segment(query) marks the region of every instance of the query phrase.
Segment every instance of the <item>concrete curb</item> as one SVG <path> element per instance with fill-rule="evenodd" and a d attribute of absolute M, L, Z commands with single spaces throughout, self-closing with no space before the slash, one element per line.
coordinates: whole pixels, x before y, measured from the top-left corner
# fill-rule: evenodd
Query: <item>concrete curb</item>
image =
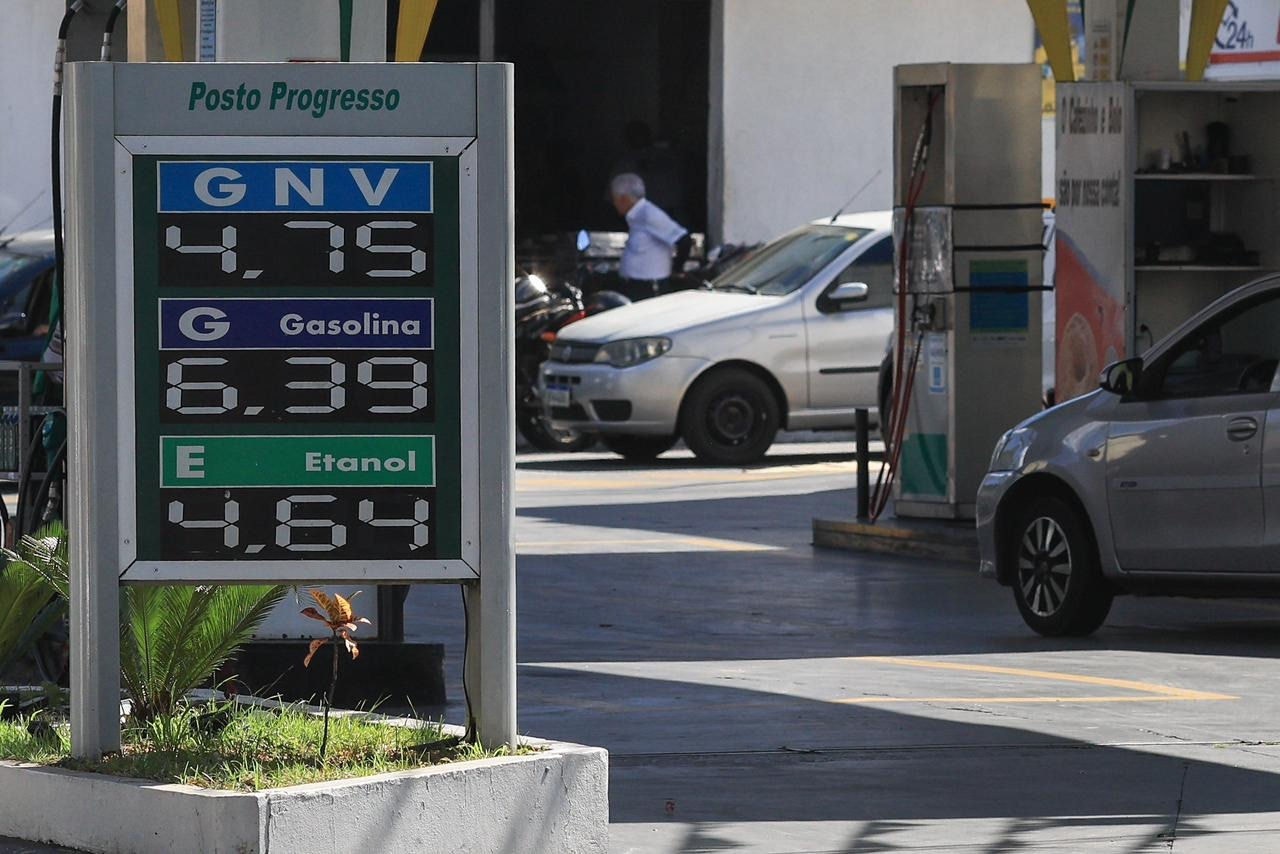
<path fill-rule="evenodd" d="M 977 563 L 979 557 L 976 533 L 972 522 L 964 523 L 945 521 L 905 520 L 890 518 L 875 524 L 846 520 L 814 519 L 812 528 L 813 546 L 851 551 L 920 556 Z"/>
<path fill-rule="evenodd" d="M 216 791 L 10 762 L 0 762 L 0 835 L 72 847 L 92 852 L 149 854 L 208 853 L 213 854 L 317 854 L 321 852 L 384 851 L 549 852 L 606 852 L 608 847 L 608 758 L 605 749 L 525 738 L 525 744 L 545 748 L 537 754 L 456 763 L 411 771 L 247 793 Z M 403 719 L 386 718 L 385 723 L 404 725 Z"/>

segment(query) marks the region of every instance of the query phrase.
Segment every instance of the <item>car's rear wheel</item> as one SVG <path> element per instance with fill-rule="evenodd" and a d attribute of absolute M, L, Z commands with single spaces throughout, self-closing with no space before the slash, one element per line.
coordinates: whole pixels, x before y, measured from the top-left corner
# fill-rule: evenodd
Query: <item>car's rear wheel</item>
<path fill-rule="evenodd" d="M 770 386 L 756 375 L 740 368 L 723 368 L 715 371 L 699 380 L 690 392 L 683 409 L 682 420 L 682 435 L 689 447 L 699 459 L 717 464 L 738 465 L 754 462 L 763 457 L 773 442 L 780 424 L 779 406 Z"/>
<path fill-rule="evenodd" d="M 1014 598 L 1027 626 L 1044 636 L 1081 636 L 1091 634 L 1104 622 L 1113 601 L 1113 592 L 1101 574 L 1096 548 L 1087 522 L 1075 507 L 1058 496 L 1047 495 L 1033 498 L 1018 516 L 1016 524 L 1012 526 L 1008 553 L 1013 562 L 1012 575 Z"/>
<path fill-rule="evenodd" d="M 606 448 L 628 460 L 639 462 L 651 461 L 672 447 L 677 442 L 678 436 L 657 436 L 602 434 L 600 438 Z"/>
<path fill-rule="evenodd" d="M 878 372 L 877 394 L 879 431 L 887 453 L 890 449 L 891 441 L 890 433 L 892 416 L 893 358 L 891 354 L 883 359 Z"/>

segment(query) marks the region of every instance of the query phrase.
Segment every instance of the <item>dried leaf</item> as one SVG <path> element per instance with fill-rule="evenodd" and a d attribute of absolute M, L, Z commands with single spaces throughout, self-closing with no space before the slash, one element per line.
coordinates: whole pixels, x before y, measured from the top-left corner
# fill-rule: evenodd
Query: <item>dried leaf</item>
<path fill-rule="evenodd" d="M 359 655 L 359 650 L 356 642 L 352 639 L 344 632 L 342 635 L 347 649 L 353 660 L 357 659 Z"/>
<path fill-rule="evenodd" d="M 327 617 L 322 614 L 314 607 L 308 607 L 300 611 L 301 615 L 323 622 L 327 623 L 328 621 Z"/>
<path fill-rule="evenodd" d="M 367 618 L 363 617 L 357 617 L 354 621 L 358 623 L 362 623 L 366 625 L 371 625 L 371 621 Z"/>
<path fill-rule="evenodd" d="M 304 667 L 308 667 L 317 651 L 328 643 L 329 639 L 323 638 L 312 640 L 309 649 L 308 653 L 304 660 Z"/>

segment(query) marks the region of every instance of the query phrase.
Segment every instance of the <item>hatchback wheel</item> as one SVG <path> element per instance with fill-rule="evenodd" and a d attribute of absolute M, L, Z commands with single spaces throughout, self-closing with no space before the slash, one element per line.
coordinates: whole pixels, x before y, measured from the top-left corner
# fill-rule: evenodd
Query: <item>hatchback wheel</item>
<path fill-rule="evenodd" d="M 1012 579 L 1015 602 L 1028 627 L 1045 636 L 1081 636 L 1090 634 L 1102 625 L 1112 604 L 1113 593 L 1101 574 L 1096 549 L 1086 521 L 1074 507 L 1058 497 L 1042 496 L 1032 500 L 1012 527 L 1008 553 L 1013 561 Z"/>
<path fill-rule="evenodd" d="M 747 371 L 734 368 L 725 368 L 713 372 L 698 381 L 690 392 L 682 410 L 682 433 L 686 443 L 699 459 L 717 464 L 738 465 L 754 462 L 763 457 L 775 438 L 780 422 L 779 406 L 770 387 L 762 379 Z"/>

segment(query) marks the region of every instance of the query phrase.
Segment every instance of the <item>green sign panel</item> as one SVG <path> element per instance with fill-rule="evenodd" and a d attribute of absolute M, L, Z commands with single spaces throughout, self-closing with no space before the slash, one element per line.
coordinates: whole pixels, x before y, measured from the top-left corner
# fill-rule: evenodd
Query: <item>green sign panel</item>
<path fill-rule="evenodd" d="M 333 560 L 446 560 L 462 558 L 459 161 L 451 156 L 288 154 L 281 139 L 263 139 L 260 154 L 144 155 L 133 158 L 135 381 L 137 556 L 144 561 Z"/>
<path fill-rule="evenodd" d="M 161 486 L 166 488 L 271 487 L 434 486 L 434 437 L 427 436 L 345 435 L 341 436 L 167 436 L 161 438 Z"/>

